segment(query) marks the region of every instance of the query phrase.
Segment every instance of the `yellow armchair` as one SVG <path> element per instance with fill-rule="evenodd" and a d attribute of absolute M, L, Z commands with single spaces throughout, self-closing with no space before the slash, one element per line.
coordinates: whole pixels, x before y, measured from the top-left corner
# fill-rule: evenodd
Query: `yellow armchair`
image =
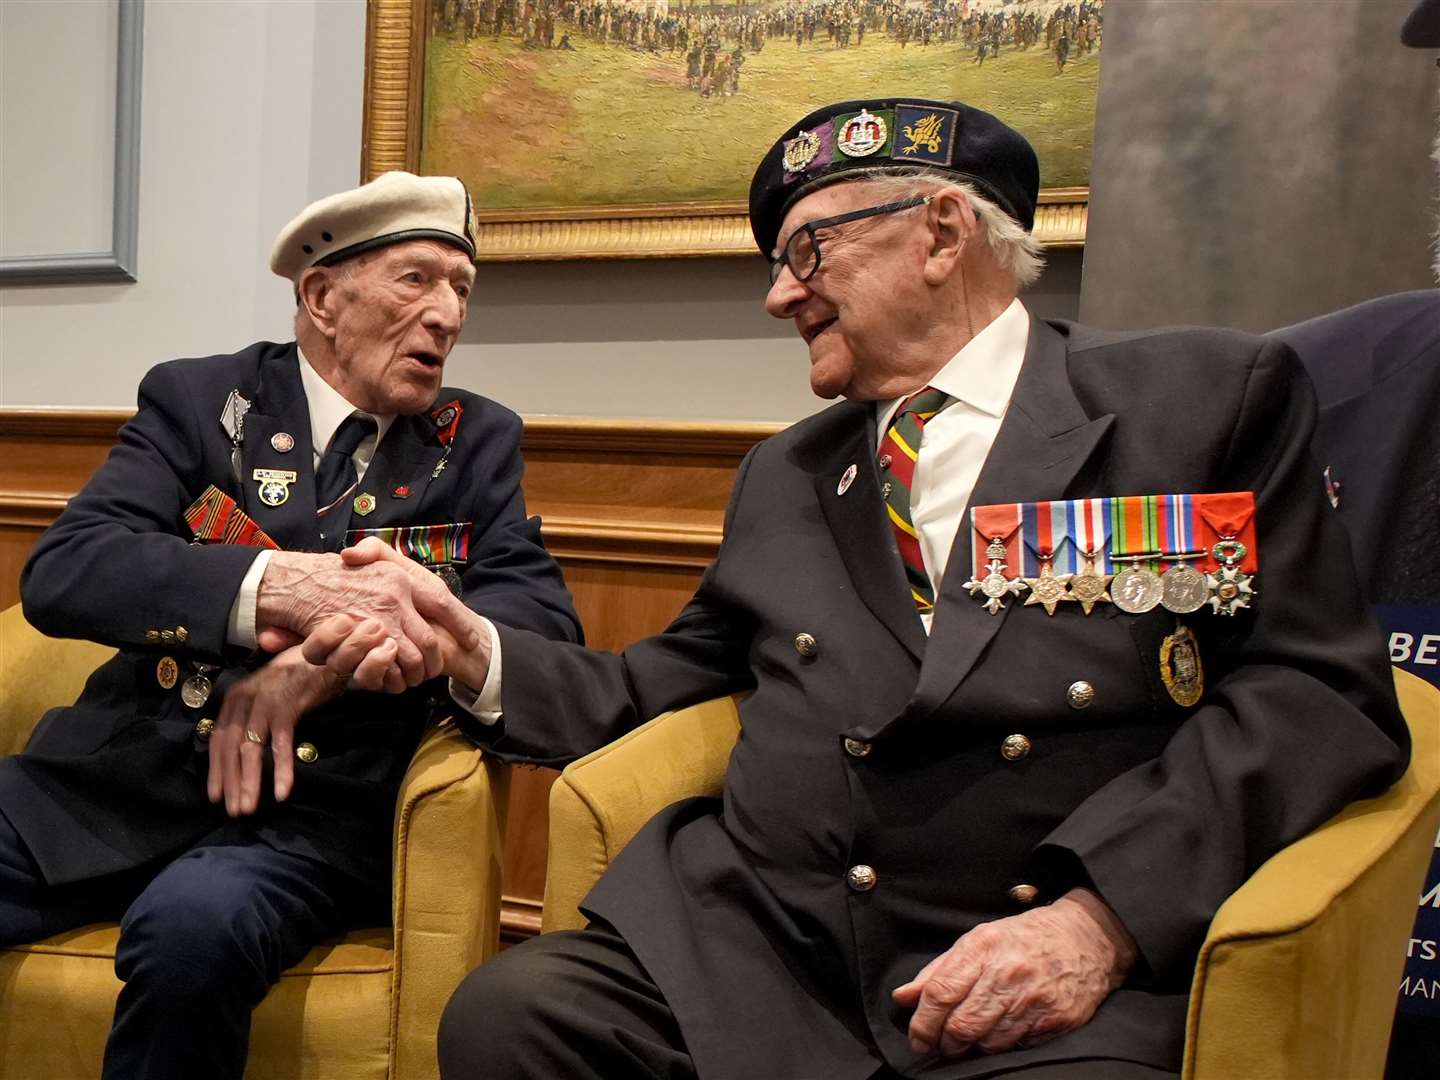
<path fill-rule="evenodd" d="M 434 1038 L 442 1009 L 463 976 L 497 950 L 500 901 L 500 857 L 509 774 L 447 724 L 428 730 L 404 778 L 395 814 L 393 926 L 356 931 L 317 946 L 275 986 L 254 1015 L 247 1077 L 269 1080 L 421 1080 L 438 1077 Z M 85 927 L 30 945 L 0 951 L 0 1077 L 64 1077 L 97 1075 L 119 985 L 112 968 L 119 927 L 110 924 Z M 74 700 L 89 673 L 114 651 L 91 643 L 46 638 L 26 624 L 17 606 L 0 613 L 0 754 L 17 753 L 46 708 Z"/>
<path fill-rule="evenodd" d="M 1272 857 L 1218 910 L 1200 954 L 1191 990 L 1183 1080 L 1300 1080 L 1381 1078 L 1414 904 L 1440 822 L 1440 692 L 1411 674 L 1396 671 L 1397 692 L 1413 738 L 1412 766 L 1396 785 L 1377 798 L 1355 803 L 1308 836 Z M 720 794 L 729 755 L 740 728 L 735 705 L 728 697 L 663 715 L 565 769 L 551 790 L 549 856 L 542 930 L 583 927 L 577 906 L 614 856 L 656 811 L 684 797 Z"/>

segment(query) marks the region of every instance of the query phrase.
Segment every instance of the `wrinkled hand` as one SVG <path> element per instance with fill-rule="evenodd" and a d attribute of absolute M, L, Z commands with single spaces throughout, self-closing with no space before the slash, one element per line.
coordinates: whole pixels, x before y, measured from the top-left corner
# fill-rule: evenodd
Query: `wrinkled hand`
<path fill-rule="evenodd" d="M 268 752 L 274 758 L 274 794 L 277 801 L 285 801 L 293 787 L 293 733 L 299 718 L 339 693 L 345 681 L 304 660 L 299 647 L 291 647 L 227 691 L 209 742 L 209 770 L 206 791 L 212 804 L 223 801 L 230 817 L 252 814 L 259 805 L 264 757 Z M 245 737 L 246 729 L 255 732 L 267 745 L 256 744 Z"/>
<path fill-rule="evenodd" d="M 333 674 L 349 677 L 351 685 L 364 689 L 400 692 L 406 685 L 397 676 L 395 663 L 398 646 L 380 620 L 340 614 L 327 619 L 308 634 L 303 645 L 303 655 L 312 663 L 325 665 Z M 483 685 L 489 664 L 489 637 L 481 619 L 439 586 L 458 609 L 455 620 L 431 625 L 440 655 L 440 671 L 474 687 Z M 430 590 L 439 580 L 427 569 L 374 538 L 369 538 L 341 553 L 346 566 L 359 567 L 387 564 L 409 575 L 419 589 Z M 462 624 L 464 637 L 454 634 L 454 622 Z"/>
<path fill-rule="evenodd" d="M 1092 891 L 1076 888 L 1050 905 L 975 927 L 891 995 L 898 1004 L 915 1008 L 908 1031 L 914 1052 L 956 1057 L 975 1047 L 985 1053 L 998 1053 L 1023 1043 L 1033 1045 L 1082 1026 L 1129 972 L 1138 953 L 1133 939 L 1110 908 Z"/>
<path fill-rule="evenodd" d="M 278 552 L 267 563 L 257 596 L 257 624 L 261 646 L 271 649 L 287 648 L 328 619 L 344 615 L 356 621 L 377 620 L 393 644 L 391 683 L 398 679 L 406 686 L 414 686 L 440 673 L 442 661 L 437 627 L 448 631 L 451 638 L 473 648 L 477 640 L 470 613 L 435 576 L 372 537 L 353 549 L 361 556 L 348 560 L 336 555 Z"/>

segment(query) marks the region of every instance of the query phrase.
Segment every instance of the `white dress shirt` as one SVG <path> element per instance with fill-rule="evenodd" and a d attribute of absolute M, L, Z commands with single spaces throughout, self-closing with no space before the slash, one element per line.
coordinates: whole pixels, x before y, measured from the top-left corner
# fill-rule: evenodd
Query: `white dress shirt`
<path fill-rule="evenodd" d="M 995 440 L 1012 395 L 1028 344 L 1029 316 L 1018 298 L 949 360 L 927 384 L 958 399 L 925 423 L 910 495 L 911 510 L 924 561 L 937 597 L 946 571 L 951 547 L 964 523 L 965 515 L 977 478 Z M 877 429 L 880 443 L 903 398 L 877 404 Z M 934 611 L 920 615 L 928 635 Z"/>

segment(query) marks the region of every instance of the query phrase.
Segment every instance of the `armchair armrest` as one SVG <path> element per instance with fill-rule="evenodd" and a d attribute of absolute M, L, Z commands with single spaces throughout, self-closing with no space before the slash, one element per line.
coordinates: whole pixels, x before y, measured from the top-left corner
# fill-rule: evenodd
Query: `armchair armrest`
<path fill-rule="evenodd" d="M 1217 912 L 1199 956 L 1191 992 L 1183 1079 L 1192 1080 L 1243 1076 L 1266 1080 L 1305 1080 L 1325 1076 L 1378 1079 L 1383 1073 L 1396 992 L 1404 964 L 1403 942 L 1415 917 L 1415 905 L 1440 823 L 1440 691 L 1407 672 L 1396 671 L 1397 692 L 1413 738 L 1411 767 L 1385 794 L 1353 804 L 1312 833 L 1271 857 Z"/>
<path fill-rule="evenodd" d="M 661 809 L 686 797 L 721 794 L 728 760 L 741 728 L 735 702 L 727 696 L 660 716 L 567 767 L 551 788 L 549 844 L 542 931 L 578 928 L 586 923 L 577 906 L 621 848 Z"/>
<path fill-rule="evenodd" d="M 498 950 L 502 847 L 510 774 L 500 763 L 488 759 L 448 721 L 428 729 L 404 777 L 397 804 L 394 833 L 394 961 L 391 1009 L 392 1076 L 438 1076 L 435 1045 L 436 1023 L 451 993 L 467 973 Z"/>
<path fill-rule="evenodd" d="M 22 750 L 46 709 L 75 701 L 91 673 L 116 652 L 115 648 L 81 640 L 49 638 L 25 622 L 20 605 L 16 604 L 0 611 L 0 756 L 12 755 Z"/>

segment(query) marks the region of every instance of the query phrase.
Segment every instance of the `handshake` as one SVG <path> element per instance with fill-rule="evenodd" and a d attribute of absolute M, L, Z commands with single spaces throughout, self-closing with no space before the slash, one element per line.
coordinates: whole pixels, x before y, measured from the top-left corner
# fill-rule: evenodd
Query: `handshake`
<path fill-rule="evenodd" d="M 443 673 L 476 688 L 484 683 L 489 663 L 488 635 L 481 619 L 452 594 L 439 577 L 378 539 L 370 538 L 336 556 L 277 552 L 266 567 L 257 598 L 256 623 L 260 648 L 275 654 L 298 646 L 304 659 L 359 688 L 398 693 Z"/>
<path fill-rule="evenodd" d="M 275 799 L 286 800 L 294 783 L 294 729 L 306 714 L 350 687 L 398 693 L 442 674 L 477 690 L 484 686 L 490 664 L 490 636 L 482 619 L 457 599 L 436 575 L 379 540 L 370 538 L 338 555 L 275 551 L 266 565 L 256 597 L 257 641 L 274 658 L 227 691 L 209 741 L 208 797 L 234 817 L 252 813 L 259 807 L 266 756 L 273 761 Z"/>

